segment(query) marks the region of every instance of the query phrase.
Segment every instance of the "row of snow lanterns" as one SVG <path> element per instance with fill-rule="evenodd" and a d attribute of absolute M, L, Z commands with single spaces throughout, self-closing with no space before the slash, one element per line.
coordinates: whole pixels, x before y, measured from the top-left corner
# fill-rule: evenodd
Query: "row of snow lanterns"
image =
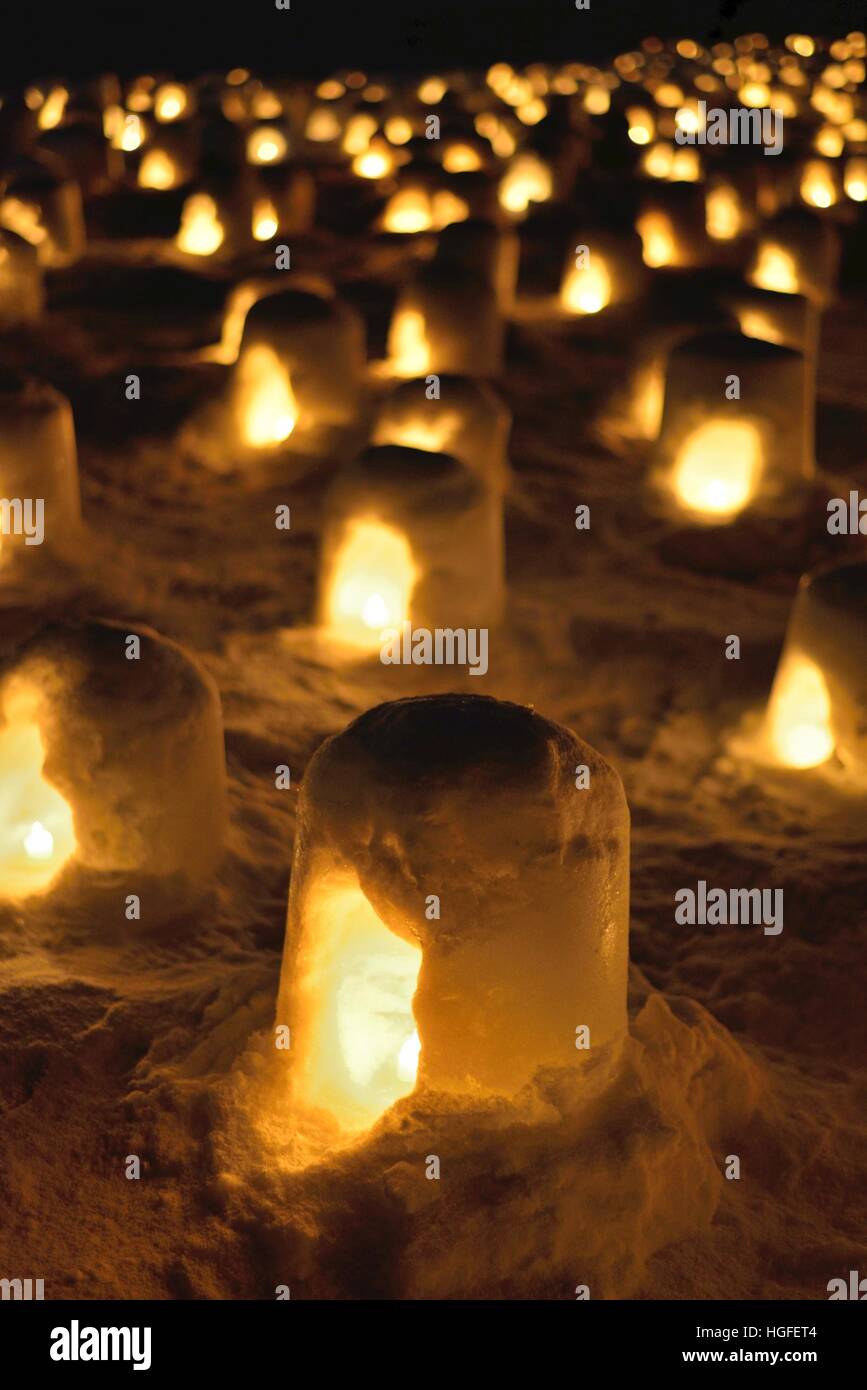
<path fill-rule="evenodd" d="M 309 770 L 302 811 L 306 829 L 295 864 L 279 1018 L 290 1018 L 300 1031 L 295 1094 L 350 1129 L 362 1128 L 421 1078 L 449 1089 L 470 1082 L 508 1091 L 528 1079 L 535 1066 L 572 1061 L 565 1024 L 578 1016 L 591 1025 L 596 1044 L 617 1036 L 624 1023 L 626 814 L 616 777 L 583 744 L 527 711 L 480 700 L 406 701 L 375 711 L 329 742 Z M 320 619 L 346 641 L 376 642 L 383 624 L 406 616 L 431 626 L 454 621 L 456 595 L 467 588 L 480 606 L 464 622 L 495 622 L 502 599 L 501 508 L 508 418 L 487 387 L 443 379 L 444 396 L 429 400 L 425 382 L 410 378 L 383 405 L 373 435 L 373 447 L 339 476 L 333 488 L 323 544 Z M 218 718 L 205 680 L 163 643 L 147 648 L 158 687 L 173 669 L 194 711 L 179 701 L 179 728 L 203 727 L 202 741 L 178 774 L 174 748 L 142 739 L 141 766 L 165 770 L 170 765 L 190 793 L 177 807 L 177 821 L 156 836 L 153 793 L 143 796 L 143 826 L 122 825 L 108 778 L 98 799 L 89 797 L 82 772 L 105 709 L 83 716 L 75 744 L 84 751 L 71 758 L 63 745 L 70 684 L 105 663 L 124 661 L 127 633 L 101 625 L 21 643 L 3 688 L 12 788 L 19 810 L 7 882 L 11 897 L 49 888 L 60 866 L 75 858 L 87 866 L 142 867 L 135 849 L 156 846 L 152 861 L 187 876 L 184 851 L 203 799 L 221 815 L 224 770 Z M 435 928 L 390 872 L 377 874 L 368 854 L 369 828 L 363 817 L 348 826 L 331 808 L 326 788 L 356 775 L 370 800 L 370 816 L 396 803 L 391 777 L 399 765 L 398 803 L 418 789 L 410 822 L 436 823 L 437 796 L 465 800 L 473 818 L 481 796 L 490 810 L 495 767 L 504 813 L 514 818 L 518 788 L 503 787 L 503 760 L 515 767 L 515 747 L 527 751 L 521 762 L 521 804 L 543 805 L 521 841 L 530 864 L 538 843 L 550 844 L 549 812 L 560 825 L 560 796 L 551 807 L 550 748 L 557 747 L 563 787 L 572 796 L 574 764 L 594 765 L 592 802 L 569 801 L 577 835 L 583 818 L 596 816 L 607 825 L 605 856 L 590 853 L 568 881 L 532 879 L 533 901 L 485 904 L 486 933 L 479 940 L 471 930 L 479 867 L 501 851 L 479 826 L 461 829 L 469 885 L 457 913 L 465 930 L 456 956 L 453 934 L 442 945 Z M 321 336 L 342 363 L 340 380 L 364 377 L 357 324 L 338 302 L 279 292 L 250 311 L 229 396 L 238 434 L 253 453 L 277 449 L 331 418 Z M 836 752 L 856 767 L 864 767 L 857 713 L 864 706 L 852 649 L 863 649 L 863 566 L 816 578 L 801 592 L 769 714 L 772 740 L 783 761 L 802 767 Z M 495 268 L 510 264 L 496 233 L 481 238 L 491 248 L 487 278 L 462 277 L 439 263 L 420 273 L 399 304 L 391 337 L 396 373 L 461 371 L 495 375 L 502 355 Z M 667 430 L 672 440 L 684 435 L 710 391 L 702 371 L 716 374 L 735 346 L 745 354 L 744 376 L 757 369 L 775 408 L 797 386 L 798 366 L 771 346 L 740 341 L 704 343 L 695 380 L 671 403 Z M 571 995 L 544 987 L 540 1009 L 526 1009 L 527 911 L 543 909 L 553 975 L 586 957 L 586 982 Z M 505 943 L 496 979 L 501 1008 L 479 1020 L 473 980 L 492 969 L 487 928 L 495 921 Z M 419 774 L 456 748 L 456 762 L 435 787 Z M 473 543 L 450 545 L 457 566 L 444 575 L 439 563 L 444 534 L 452 541 L 465 531 Z M 114 711 L 131 693 L 111 664 Z M 575 909 L 550 915 L 552 897 L 575 895 Z M 386 979 L 391 1026 L 377 1027 Z M 421 847 L 432 863 L 441 862 L 443 846 Z M 514 1012 L 523 999 L 521 1036 L 514 1037 Z M 460 329 L 471 316 L 477 324 L 475 342 Z M 204 883 L 214 863 L 198 863 L 196 877 Z M 162 847 L 164 840 L 180 848 L 182 865 Z M 416 993 L 423 948 L 426 987 Z M 538 789 L 526 768 L 542 768 Z"/>

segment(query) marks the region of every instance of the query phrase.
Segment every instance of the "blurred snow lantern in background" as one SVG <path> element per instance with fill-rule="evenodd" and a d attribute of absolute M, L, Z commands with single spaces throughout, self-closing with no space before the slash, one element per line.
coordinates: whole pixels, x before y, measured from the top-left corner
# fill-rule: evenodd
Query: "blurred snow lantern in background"
<path fill-rule="evenodd" d="M 686 339 L 671 350 L 666 370 L 664 409 L 652 481 L 667 495 L 669 507 L 685 513 L 701 524 L 727 524 L 749 509 L 763 511 L 802 498 L 805 480 L 813 474 L 813 460 L 806 436 L 805 375 L 803 354 L 735 332 L 702 334 Z M 727 381 L 736 376 L 740 398 L 727 396 Z"/>
<path fill-rule="evenodd" d="M 179 229 L 175 238 L 177 249 L 188 255 L 204 257 L 214 255 L 224 246 L 227 233 L 225 215 L 212 192 L 197 190 L 189 194 L 183 204 Z"/>
<path fill-rule="evenodd" d="M 406 622 L 427 627 L 483 627 L 500 620 L 504 601 L 504 554 L 502 497 L 451 455 L 397 446 L 371 447 L 336 477 L 327 497 L 319 574 L 318 624 L 336 641 L 372 652 L 379 650 L 382 632 Z"/>
<path fill-rule="evenodd" d="M 24 324 L 35 322 L 41 315 L 44 303 L 43 273 L 39 263 L 37 248 L 32 243 L 12 232 L 0 228 L 0 333 Z"/>
<path fill-rule="evenodd" d="M 400 290 L 389 326 L 387 351 L 389 369 L 395 376 L 412 377 L 442 372 L 470 376 L 495 376 L 501 368 L 504 332 L 495 290 L 480 276 L 452 262 L 435 262 L 419 270 Z"/>
<path fill-rule="evenodd" d="M 393 445 L 435 453 L 447 453 L 456 458 L 489 486 L 504 491 L 509 479 L 508 446 L 512 413 L 487 384 L 458 376 L 444 375 L 439 378 L 439 396 L 431 400 L 426 378 L 410 380 L 392 388 L 379 407 L 371 438 L 374 445 Z"/>
<path fill-rule="evenodd" d="M 106 141 L 99 118 L 95 114 L 89 119 L 81 118 L 48 131 L 41 136 L 38 145 L 39 153 L 57 160 L 68 178 L 77 184 L 84 196 L 102 194 L 113 183 L 118 181 L 123 177 L 124 163 L 122 154 Z"/>
<path fill-rule="evenodd" d="M 634 224 L 642 242 L 642 257 L 645 265 L 652 269 L 663 267 L 690 267 L 702 264 L 708 260 L 704 192 L 701 187 L 684 184 L 654 186 L 642 194 L 640 210 Z"/>
<path fill-rule="evenodd" d="M 740 283 L 731 291 L 729 302 L 743 334 L 795 350 L 803 357 L 805 380 L 803 396 L 805 445 L 811 457 L 814 449 L 815 411 L 821 313 L 817 306 L 803 295 L 780 293 Z"/>
<path fill-rule="evenodd" d="M 455 1096 L 514 1095 L 542 1068 L 578 1067 L 589 1053 L 576 1048 L 576 1028 L 586 1027 L 594 1058 L 623 1038 L 627 1025 L 629 815 L 622 785 L 615 770 L 571 731 L 524 707 L 474 695 L 451 694 L 393 701 L 370 710 L 321 746 L 308 765 L 302 786 L 276 1019 L 292 1028 L 291 1101 L 324 1113 L 346 1135 L 369 1129 L 390 1106 L 420 1086 Z M 588 786 L 576 791 L 577 767 L 588 768 Z M 433 896 L 440 912 L 425 911 Z"/>
<path fill-rule="evenodd" d="M 0 374 L 0 490 L 11 515 L 16 503 L 23 508 L 21 519 L 4 520 L 4 529 L 0 537 L 0 572 L 9 563 L 34 564 L 41 555 L 61 552 L 75 541 L 81 520 L 76 444 L 72 412 L 68 400 L 47 384 L 3 370 Z M 42 541 L 35 540 L 36 511 L 31 513 L 29 541 L 25 524 L 28 515 L 26 498 L 35 509 L 38 499 L 42 504 Z"/>
<path fill-rule="evenodd" d="M 18 628 L 7 619 L 0 648 L 0 895 L 14 897 L 51 888 L 62 868 L 70 863 L 104 878 L 117 905 L 119 927 L 124 927 L 124 892 L 140 896 L 142 928 L 177 915 L 202 896 L 220 860 L 226 817 L 225 761 L 219 696 L 211 678 L 180 648 L 148 629 L 103 622 Z M 133 636 L 138 641 L 138 659 L 128 659 Z"/>
<path fill-rule="evenodd" d="M 712 242 L 723 243 L 735 242 L 752 231 L 755 221 L 755 211 L 745 195 L 744 189 L 730 175 L 720 175 L 710 178 L 704 190 L 705 204 L 705 228 L 707 236 Z"/>
<path fill-rule="evenodd" d="M 153 114 L 156 121 L 162 124 L 169 124 L 188 119 L 195 113 L 195 103 L 193 89 L 186 84 L 172 81 L 164 83 L 157 87 L 153 100 Z"/>
<path fill-rule="evenodd" d="M 315 221 L 316 192 L 313 173 L 295 162 L 270 166 L 259 166 L 252 184 L 251 198 L 252 204 L 251 231 L 254 242 L 267 242 L 279 236 L 309 232 Z"/>
<path fill-rule="evenodd" d="M 388 198 L 380 219 L 381 231 L 399 235 L 411 235 L 431 231 L 438 232 L 451 224 L 466 220 L 470 214 L 469 204 L 442 182 L 442 176 L 437 170 L 427 171 L 414 171 L 401 174 L 398 187 Z"/>
<path fill-rule="evenodd" d="M 488 221 L 475 219 L 456 222 L 444 228 L 438 235 L 435 259 L 440 265 L 453 265 L 482 279 L 494 290 L 500 308 L 504 313 L 513 305 L 516 291 L 520 252 L 520 243 L 517 234 L 509 228 L 499 227 Z"/>
<path fill-rule="evenodd" d="M 817 570 L 803 577 L 795 600 L 762 731 L 763 750 L 776 764 L 801 769 L 819 766 L 834 755 L 861 781 L 867 780 L 867 726 L 864 719 L 867 706 L 867 561 L 852 560 Z"/>
<path fill-rule="evenodd" d="M 137 154 L 136 179 L 139 187 L 157 191 L 163 191 L 177 188 L 192 182 L 197 175 L 200 161 L 200 131 L 197 122 L 178 122 L 156 128 L 153 135 Z"/>
<path fill-rule="evenodd" d="M 78 184 L 66 175 L 59 164 L 44 155 L 37 160 L 20 161 L 10 175 L 0 200 L 0 226 L 12 231 L 35 246 L 40 264 L 52 269 L 66 266 L 74 262 L 84 253 L 86 241 L 81 192 Z"/>
<path fill-rule="evenodd" d="M 246 314 L 240 350 L 231 385 L 232 432 L 242 449 L 253 455 L 280 448 L 318 453 L 330 440 L 330 431 L 354 425 L 360 406 L 366 367 L 365 326 L 356 311 L 339 300 L 299 289 L 269 294 L 255 302 Z"/>
<path fill-rule="evenodd" d="M 554 194 L 554 179 L 550 165 L 538 155 L 526 151 L 516 154 L 510 161 L 500 180 L 498 194 L 500 206 L 505 213 L 515 220 L 519 220 L 527 214 L 532 204 L 549 201 Z"/>
<path fill-rule="evenodd" d="M 806 161 L 801 174 L 799 189 L 802 200 L 810 207 L 820 209 L 830 208 L 839 201 L 839 180 L 837 170 L 826 160 L 814 159 Z"/>
<path fill-rule="evenodd" d="M 285 162 L 289 158 L 290 147 L 287 133 L 275 124 L 262 124 L 254 127 L 247 135 L 246 148 L 248 163 L 259 166 L 271 166 Z"/>
<path fill-rule="evenodd" d="M 749 272 L 749 280 L 757 287 L 782 293 L 802 294 L 821 307 L 827 306 L 834 297 L 840 257 L 840 240 L 836 229 L 819 213 L 804 208 L 786 210 L 762 225 L 759 230 L 755 256 Z"/>
<path fill-rule="evenodd" d="M 597 314 L 610 305 L 631 301 L 642 293 L 648 277 L 642 258 L 642 245 L 638 234 L 583 224 L 576 234 L 566 258 L 559 293 L 560 307 L 569 315 L 583 316 Z"/>
<path fill-rule="evenodd" d="M 844 190 L 847 197 L 854 202 L 867 202 L 867 158 L 859 156 L 847 159 L 844 171 Z"/>

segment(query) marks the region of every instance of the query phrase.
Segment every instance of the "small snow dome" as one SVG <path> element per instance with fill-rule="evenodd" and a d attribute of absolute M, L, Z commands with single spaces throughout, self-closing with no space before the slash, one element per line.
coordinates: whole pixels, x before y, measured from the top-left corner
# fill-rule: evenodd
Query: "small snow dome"
<path fill-rule="evenodd" d="M 402 700 L 377 706 L 323 744 L 311 760 L 302 785 L 277 1018 L 293 1030 L 292 1091 L 297 1102 L 329 1113 L 344 1130 L 359 1131 L 419 1084 L 443 1092 L 514 1095 L 543 1067 L 572 1067 L 588 1054 L 575 1044 L 580 1033 L 594 1050 L 621 1036 L 626 1027 L 629 817 L 620 778 L 601 756 L 567 729 L 522 706 L 478 696 L 445 695 Z"/>
<path fill-rule="evenodd" d="M 859 781 L 867 779 L 867 568 L 867 561 L 855 560 L 817 570 L 803 578 L 796 597 L 765 720 L 764 739 L 767 753 L 779 765 L 802 769 L 819 766 L 835 755 Z"/>
<path fill-rule="evenodd" d="M 335 478 L 326 499 L 319 577 L 318 622 L 335 640 L 375 651 L 381 644 L 383 632 L 408 622 L 428 629 L 484 627 L 500 619 L 504 600 L 504 551 L 502 498 L 449 454 L 395 446 L 371 447 Z"/>
<path fill-rule="evenodd" d="M 0 896 L 18 898 L 53 888 L 63 869 L 72 864 L 87 873 L 91 882 L 107 879 L 116 884 L 120 911 L 125 893 L 141 896 L 143 928 L 176 913 L 198 897 L 211 878 L 221 855 L 226 813 L 225 765 L 220 700 L 212 679 L 178 646 L 144 627 L 105 622 L 35 626 L 29 620 L 6 614 L 0 642 Z"/>

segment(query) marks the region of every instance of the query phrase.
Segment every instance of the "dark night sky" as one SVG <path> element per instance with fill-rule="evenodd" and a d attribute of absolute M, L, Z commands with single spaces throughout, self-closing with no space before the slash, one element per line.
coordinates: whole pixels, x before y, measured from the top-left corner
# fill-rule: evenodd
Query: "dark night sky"
<path fill-rule="evenodd" d="M 523 63 L 536 59 L 589 59 L 609 57 L 650 33 L 719 38 L 761 28 L 773 38 L 798 29 L 837 35 L 863 25 L 863 0 L 776 0 L 591 0 L 590 11 L 576 12 L 573 0 L 361 0 L 292 0 L 290 12 L 277 12 L 273 0 L 100 0 L 99 4 L 84 0 L 0 0 L 4 40 L 0 41 L 0 81 L 12 84 L 33 76 L 115 70 L 132 73 L 150 69 L 187 73 L 245 63 L 261 70 L 315 75 L 346 64 L 372 70 L 429 69 L 441 66 L 483 66 L 500 57 Z"/>

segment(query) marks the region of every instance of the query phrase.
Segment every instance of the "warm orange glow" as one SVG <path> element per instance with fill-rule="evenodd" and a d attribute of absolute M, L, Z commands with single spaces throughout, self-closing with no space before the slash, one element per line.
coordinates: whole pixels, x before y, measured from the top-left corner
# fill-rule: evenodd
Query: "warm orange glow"
<path fill-rule="evenodd" d="M 3 199 L 0 203 L 0 225 L 15 233 L 33 245 L 38 246 L 45 242 L 48 234 L 42 223 L 42 214 L 39 205 L 11 196 Z"/>
<path fill-rule="evenodd" d="M 525 154 L 516 158 L 504 175 L 500 183 L 498 193 L 500 205 L 507 211 L 514 214 L 525 213 L 532 202 L 542 202 L 551 198 L 553 189 L 551 173 L 547 165 L 532 154 Z"/>
<path fill-rule="evenodd" d="M 636 227 L 642 242 L 642 258 L 647 267 L 656 268 L 674 264 L 677 257 L 677 248 L 670 219 L 664 213 L 657 211 L 649 211 L 642 214 L 637 218 Z"/>
<path fill-rule="evenodd" d="M 5 703 L 7 722 L 0 730 L 0 889 L 1 896 L 20 898 L 46 890 L 76 850 L 71 808 L 56 789 L 42 777 L 45 752 L 38 725 L 34 718 L 36 699 L 30 692 L 18 689 Z"/>
<path fill-rule="evenodd" d="M 268 241 L 277 233 L 279 225 L 278 213 L 272 201 L 267 198 L 260 198 L 255 200 L 252 216 L 252 233 L 255 240 L 260 241 Z"/>
<path fill-rule="evenodd" d="M 397 311 L 390 328 L 388 342 L 388 358 L 394 375 L 408 378 L 425 375 L 430 369 L 431 359 L 430 348 L 427 340 L 425 318 L 419 310 L 404 308 Z"/>
<path fill-rule="evenodd" d="M 751 276 L 752 283 L 759 288 L 784 293 L 799 294 L 799 283 L 794 257 L 778 245 L 771 243 L 760 243 L 756 264 Z"/>
<path fill-rule="evenodd" d="M 748 307 L 743 307 L 736 310 L 740 331 L 746 336 L 763 341 L 781 345 L 785 345 L 783 336 L 770 319 L 762 310 Z"/>
<path fill-rule="evenodd" d="M 351 117 L 347 123 L 342 144 L 343 151 L 352 156 L 364 153 L 367 149 L 377 129 L 377 121 L 373 116 L 363 113 L 357 113 Z"/>
<path fill-rule="evenodd" d="M 647 149 L 642 157 L 641 164 L 642 171 L 651 177 L 659 179 L 668 179 L 671 173 L 675 152 L 673 146 L 665 142 L 658 142 Z"/>
<path fill-rule="evenodd" d="M 584 109 L 591 115 L 602 115 L 608 112 L 610 105 L 610 93 L 607 87 L 600 85 L 594 84 L 587 87 L 583 100 Z"/>
<path fill-rule="evenodd" d="M 305 131 L 306 138 L 311 141 L 324 143 L 337 140 L 341 133 L 341 126 L 335 111 L 326 107 L 312 109 L 307 120 Z"/>
<path fill-rule="evenodd" d="M 626 116 L 628 124 L 628 138 L 637 145 L 648 145 L 653 139 L 655 132 L 655 122 L 652 114 L 648 109 L 637 107 L 627 108 Z"/>
<path fill-rule="evenodd" d="M 383 213 L 383 228 L 391 233 L 410 234 L 430 230 L 433 225 L 433 215 L 430 199 L 422 189 L 404 189 L 395 194 L 389 201 Z"/>
<path fill-rule="evenodd" d="M 288 148 L 286 138 L 278 128 L 270 126 L 263 126 L 251 132 L 247 140 L 247 158 L 250 163 L 258 165 L 266 165 L 275 163 L 285 158 Z"/>
<path fill-rule="evenodd" d="M 466 201 L 447 189 L 441 189 L 434 192 L 432 200 L 432 215 L 434 230 L 441 230 L 448 225 L 465 220 L 469 217 L 469 206 Z"/>
<path fill-rule="evenodd" d="M 141 146 L 144 138 L 144 124 L 139 116 L 131 112 L 126 112 L 123 117 L 122 122 L 116 131 L 112 141 L 113 147 L 118 148 L 125 152 L 133 152 Z"/>
<path fill-rule="evenodd" d="M 443 153 L 443 168 L 450 173 L 472 172 L 479 170 L 482 166 L 481 158 L 477 150 L 471 146 L 463 143 L 457 143 L 446 147 Z"/>
<path fill-rule="evenodd" d="M 685 508 L 717 521 L 732 518 L 745 507 L 754 494 L 761 469 L 760 437 L 754 426 L 744 421 L 730 421 L 718 418 L 710 420 L 697 428 L 684 443 L 675 462 L 672 483 L 677 500 Z"/>
<path fill-rule="evenodd" d="M 787 767 L 803 769 L 817 766 L 826 761 L 834 752 L 835 742 L 831 726 L 831 700 L 821 669 L 801 654 L 790 653 L 784 657 L 774 683 L 767 714 L 766 733 L 769 749 L 777 761 Z"/>
<path fill-rule="evenodd" d="M 608 271 L 603 259 L 597 255 L 592 255 L 588 264 L 582 268 L 573 264 L 564 280 L 561 290 L 561 306 L 569 312 L 577 314 L 595 314 L 605 307 L 611 300 L 611 284 Z"/>
<path fill-rule="evenodd" d="M 842 154 L 845 146 L 845 140 L 842 132 L 833 126 L 823 126 L 816 134 L 814 141 L 814 146 L 817 152 L 825 157 L 836 158 Z"/>
<path fill-rule="evenodd" d="M 716 240 L 729 240 L 738 236 L 744 228 L 739 198 L 734 188 L 728 185 L 719 185 L 708 190 L 706 194 L 706 209 L 705 214 L 707 235 Z"/>
<path fill-rule="evenodd" d="M 292 390 L 288 374 L 274 351 L 266 345 L 259 344 L 247 348 L 239 360 L 237 381 L 242 437 L 247 445 L 254 448 L 273 447 L 284 442 L 292 435 L 298 420 L 298 406 Z"/>
<path fill-rule="evenodd" d="M 179 181 L 179 173 L 173 158 L 165 151 L 154 149 L 146 152 L 139 167 L 138 182 L 140 187 L 157 190 L 173 189 Z"/>
<path fill-rule="evenodd" d="M 447 452 L 454 439 L 460 424 L 458 417 L 450 412 L 439 411 L 434 419 L 429 412 L 423 412 L 409 419 L 377 426 L 372 442 L 379 445 L 395 445 L 434 453 Z"/>
<path fill-rule="evenodd" d="M 189 104 L 189 99 L 186 89 L 179 84 L 170 83 L 162 86 L 156 92 L 154 102 L 154 114 L 157 120 L 164 123 L 169 123 L 178 119 L 185 114 Z"/>
<path fill-rule="evenodd" d="M 403 535 L 378 521 L 360 519 L 351 524 L 334 566 L 326 601 L 325 624 L 340 641 L 370 649 L 378 649 L 384 629 L 396 627 L 409 618 L 409 605 L 417 574 L 408 542 Z"/>
<path fill-rule="evenodd" d="M 808 162 L 803 171 L 800 184 L 801 197 L 808 205 L 818 208 L 826 208 L 832 206 L 837 200 L 837 187 L 831 170 L 823 161 L 817 160 Z"/>
<path fill-rule="evenodd" d="M 387 139 L 391 144 L 400 146 L 409 142 L 413 134 L 413 127 L 409 120 L 401 116 L 394 116 L 386 120 L 384 127 L 384 133 Z"/>
<path fill-rule="evenodd" d="M 352 165 L 353 172 L 361 177 L 369 179 L 379 179 L 385 177 L 391 173 L 394 167 L 394 160 L 390 152 L 385 148 L 369 148 L 354 158 Z"/>
<path fill-rule="evenodd" d="M 417 90 L 417 94 L 420 101 L 427 104 L 436 104 L 441 101 L 447 89 L 447 83 L 439 77 L 430 77 L 422 82 Z"/>
<path fill-rule="evenodd" d="M 219 219 L 217 206 L 213 198 L 206 194 L 192 194 L 185 202 L 182 213 L 181 225 L 176 238 L 176 245 L 181 251 L 195 255 L 210 255 L 217 251 L 222 244 L 225 236 L 224 229 Z"/>
<path fill-rule="evenodd" d="M 341 884 L 314 890 L 306 910 L 308 944 L 299 981 L 301 1001 L 301 1058 L 296 1079 L 297 1097 L 305 1105 L 326 1110 L 349 1132 L 367 1129 L 396 1101 L 414 1090 L 421 1046 L 411 1008 L 422 958 L 421 949 L 393 933 L 384 925 L 359 887 Z"/>
<path fill-rule="evenodd" d="M 862 202 L 867 201 L 867 158 L 851 158 L 846 163 L 844 179 L 844 187 L 847 197 L 856 202 Z"/>
<path fill-rule="evenodd" d="M 53 129 L 60 125 L 64 115 L 69 95 L 68 91 L 62 87 L 57 87 L 50 92 L 39 110 L 37 119 L 39 128 L 43 130 Z"/>
<path fill-rule="evenodd" d="M 668 180 L 674 182 L 698 182 L 701 178 L 701 163 L 698 151 L 691 147 L 684 147 L 674 150 L 668 175 Z"/>

